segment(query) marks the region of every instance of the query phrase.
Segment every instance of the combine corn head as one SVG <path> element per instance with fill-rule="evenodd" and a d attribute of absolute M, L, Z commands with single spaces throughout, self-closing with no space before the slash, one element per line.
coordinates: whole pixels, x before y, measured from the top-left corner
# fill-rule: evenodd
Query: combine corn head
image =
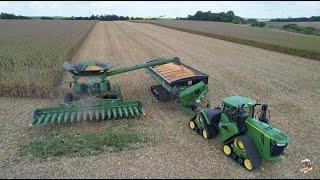
<path fill-rule="evenodd" d="M 143 64 L 137 65 L 130 67 L 122 68 L 114 70 L 110 70 L 112 67 L 111 63 L 106 63 L 106 64 L 94 61 L 88 61 L 73 65 L 66 62 L 63 64 L 64 69 L 71 73 L 72 77 L 72 82 L 70 82 L 70 87 L 73 92 L 66 92 L 64 96 L 64 103 L 62 103 L 56 107 L 52 107 L 37 109 L 33 112 L 30 122 L 30 126 L 35 125 L 70 123 L 82 121 L 103 120 L 121 118 L 131 118 L 143 115 L 145 115 L 144 109 L 142 103 L 138 101 L 126 101 L 122 99 L 121 91 L 118 84 L 112 86 L 107 77 L 114 75 L 148 67 L 160 65 L 176 61 L 176 58 L 161 59 L 153 60 Z"/>

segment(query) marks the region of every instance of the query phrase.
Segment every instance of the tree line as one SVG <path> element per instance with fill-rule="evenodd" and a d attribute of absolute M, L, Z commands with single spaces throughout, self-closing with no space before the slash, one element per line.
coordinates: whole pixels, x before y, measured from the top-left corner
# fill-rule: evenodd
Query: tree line
<path fill-rule="evenodd" d="M 213 13 L 210 11 L 206 12 L 198 11 L 193 15 L 188 15 L 188 17 L 184 18 L 178 17 L 175 19 L 180 20 L 194 20 L 209 21 L 228 22 L 237 23 L 237 24 L 241 23 L 243 24 L 248 22 L 243 18 L 235 15 L 233 11 L 223 12 L 217 13 Z M 252 18 L 251 20 L 253 20 Z"/>
<path fill-rule="evenodd" d="M 0 19 L 32 19 L 29 17 L 19 15 L 17 16 L 13 14 L 3 13 L 0 14 Z"/>
<path fill-rule="evenodd" d="M 74 17 L 75 16 L 69 17 L 62 17 L 56 18 L 48 16 L 41 16 L 40 19 L 47 20 L 92 20 L 107 21 L 126 20 L 142 20 L 145 18 L 139 17 L 120 16 L 114 15 L 92 15 L 89 17 L 84 17 L 80 16 Z M 17 16 L 13 14 L 3 13 L 0 14 L 0 19 L 33 19 L 33 18 L 25 16 Z"/>
<path fill-rule="evenodd" d="M 73 17 L 62 18 L 62 19 L 67 20 L 94 20 L 105 21 L 109 21 L 126 20 L 143 20 L 143 18 L 139 17 L 120 16 L 114 15 L 92 15 L 89 17 L 84 17 L 78 16 L 80 17 L 75 17 L 71 16 Z"/>
<path fill-rule="evenodd" d="M 269 21 L 274 22 L 298 22 L 313 21 L 320 21 L 320 16 L 312 16 L 308 18 L 306 17 L 292 18 L 288 17 L 290 18 L 280 18 L 272 19 Z"/>

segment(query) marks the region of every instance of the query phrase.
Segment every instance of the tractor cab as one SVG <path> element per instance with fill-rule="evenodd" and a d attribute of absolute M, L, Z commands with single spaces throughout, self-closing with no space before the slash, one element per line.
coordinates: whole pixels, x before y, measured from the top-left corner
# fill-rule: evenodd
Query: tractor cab
<path fill-rule="evenodd" d="M 253 117 L 254 115 L 254 107 L 257 103 L 257 101 L 245 97 L 239 96 L 231 96 L 231 97 L 224 98 L 222 102 L 223 112 L 227 117 L 229 120 L 230 121 L 236 121 L 237 115 L 239 111 L 240 107 L 242 109 L 241 112 L 244 117 Z"/>
<path fill-rule="evenodd" d="M 237 119 L 240 115 L 244 119 L 248 117 L 253 118 L 255 118 L 268 124 L 270 116 L 270 112 L 268 109 L 268 105 L 266 104 L 260 104 L 255 100 L 240 96 L 232 96 L 226 98 L 222 100 L 223 111 L 229 120 L 230 121 L 237 121 Z M 261 110 L 256 108 L 257 106 L 261 106 Z M 267 117 L 267 116 L 269 112 L 269 117 Z"/>

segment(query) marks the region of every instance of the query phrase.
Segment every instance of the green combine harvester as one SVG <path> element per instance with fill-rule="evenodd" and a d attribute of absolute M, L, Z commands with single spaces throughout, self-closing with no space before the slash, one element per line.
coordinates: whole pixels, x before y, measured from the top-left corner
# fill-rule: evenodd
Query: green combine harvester
<path fill-rule="evenodd" d="M 138 101 L 124 101 L 118 84 L 112 85 L 107 78 L 107 77 L 135 70 L 164 64 L 176 61 L 176 58 L 163 58 L 161 59 L 153 60 L 144 64 L 137 65 L 130 67 L 122 68 L 114 70 L 110 70 L 112 66 L 111 62 L 107 63 L 102 63 L 94 61 L 89 61 L 80 63 L 73 65 L 65 62 L 63 66 L 64 69 L 71 73 L 72 77 L 72 82 L 70 82 L 70 87 L 73 92 L 66 92 L 64 96 L 64 103 L 62 103 L 56 107 L 52 107 L 37 109 L 33 112 L 30 122 L 30 126 L 37 125 L 69 123 L 90 120 L 105 120 L 114 118 L 126 118 L 139 116 L 145 114 L 142 103 Z"/>
<path fill-rule="evenodd" d="M 218 107 L 210 108 L 210 103 L 206 104 L 203 109 L 204 103 L 208 101 L 204 98 L 208 91 L 208 75 L 207 75 L 184 64 L 179 61 L 154 67 L 146 68 L 147 72 L 160 84 L 151 87 L 151 91 L 159 101 L 164 102 L 175 100 L 179 103 L 183 111 L 192 118 L 189 123 L 190 128 L 200 134 L 206 139 L 210 139 L 215 137 L 220 133 L 220 140 L 223 145 L 223 152 L 227 155 L 250 171 L 259 168 L 261 164 L 261 157 L 269 161 L 273 161 L 281 159 L 283 153 L 290 140 L 288 136 L 269 124 L 270 112 L 267 104 L 260 104 L 256 101 L 245 97 L 239 96 L 226 97 L 222 102 L 222 106 Z"/>

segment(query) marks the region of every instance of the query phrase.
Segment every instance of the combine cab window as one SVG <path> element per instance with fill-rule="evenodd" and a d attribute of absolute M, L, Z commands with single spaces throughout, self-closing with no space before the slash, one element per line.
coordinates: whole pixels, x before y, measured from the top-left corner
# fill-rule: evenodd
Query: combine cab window
<path fill-rule="evenodd" d="M 87 84 L 88 83 L 92 84 L 101 82 L 101 78 L 97 76 L 86 76 L 84 77 L 80 77 L 78 81 L 79 83 L 83 83 Z"/>

